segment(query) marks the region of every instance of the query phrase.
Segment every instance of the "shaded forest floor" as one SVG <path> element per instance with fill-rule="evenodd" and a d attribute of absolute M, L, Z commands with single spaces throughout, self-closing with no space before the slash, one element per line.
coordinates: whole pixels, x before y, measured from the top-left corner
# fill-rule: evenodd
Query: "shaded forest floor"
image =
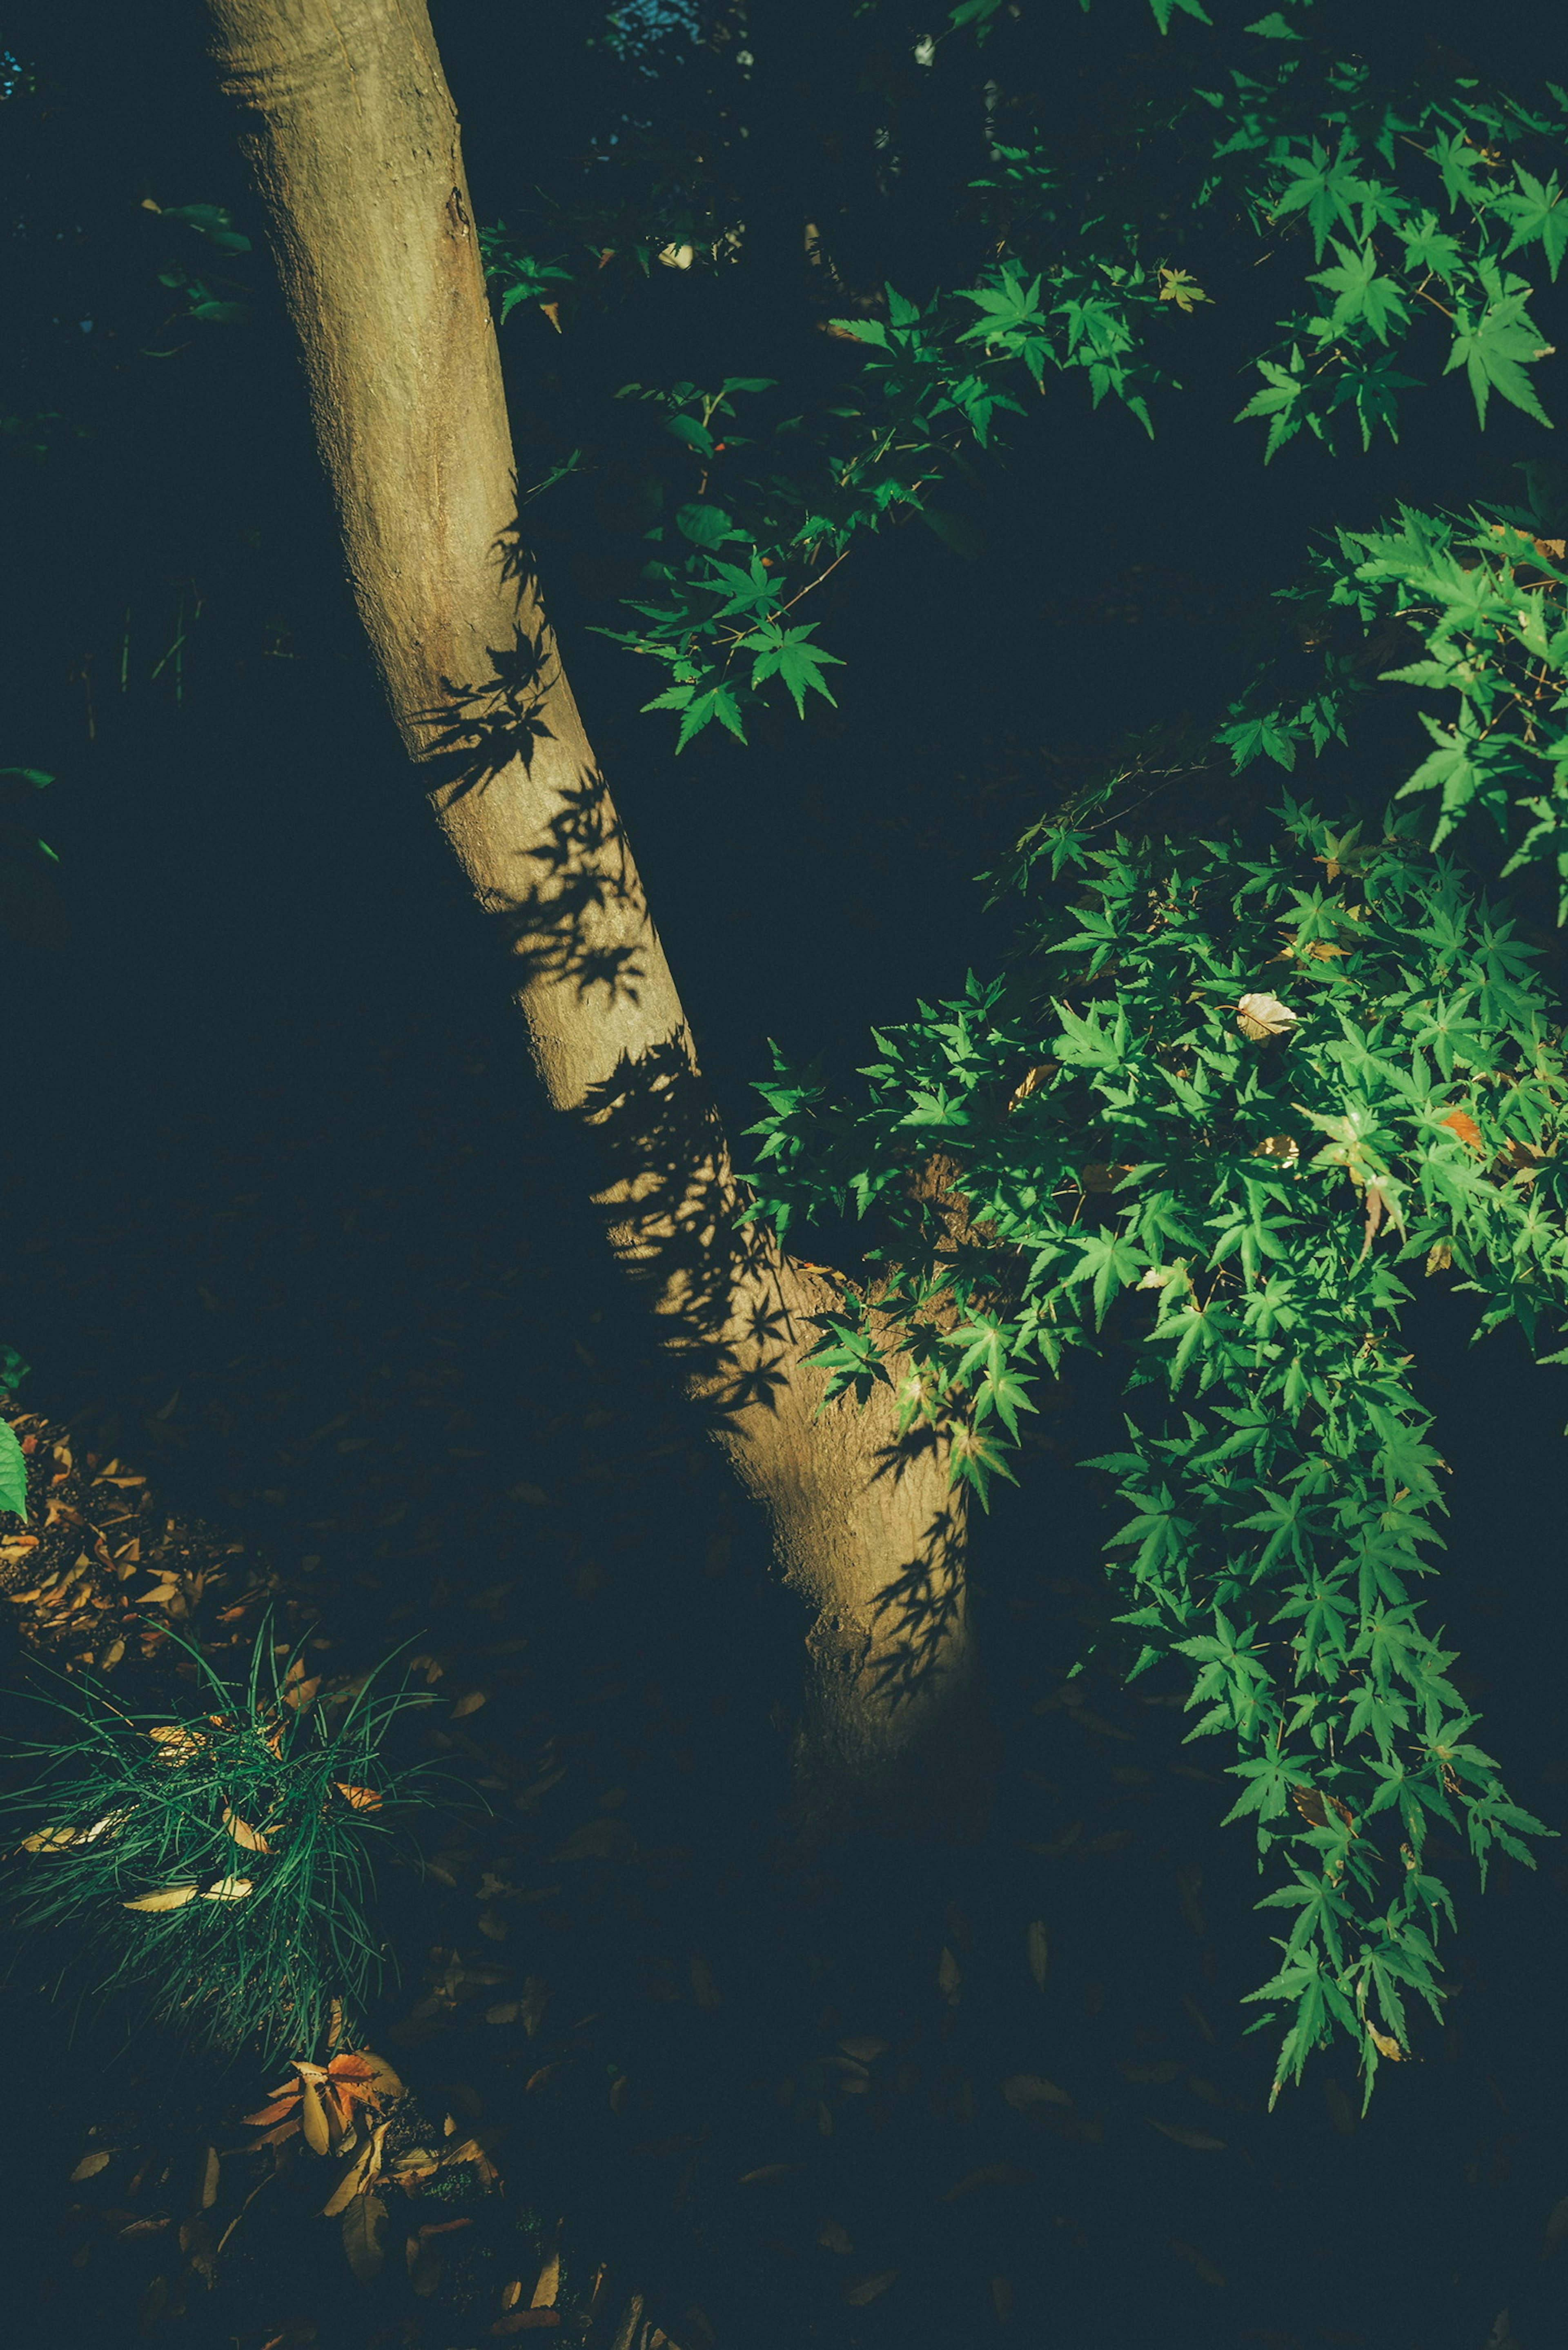
<path fill-rule="evenodd" d="M 1484 1902 L 1466 1885 L 1449 2018 L 1359 2119 L 1359 2082 L 1333 2056 L 1267 2114 L 1272 2050 L 1238 2000 L 1271 1969 L 1249 1839 L 1217 1825 L 1231 1798 L 1211 1747 L 1183 1747 L 1179 1688 L 1066 1671 L 1102 1611 L 1092 1482 L 1069 1465 L 1107 1441 L 1109 1391 L 1048 1401 L 1022 1481 L 976 1537 L 975 1604 L 990 1720 L 972 1778 L 913 1829 L 802 1853 L 790 1843 L 785 1728 L 800 1620 L 769 1578 L 755 1529 L 672 1397 L 601 1256 L 562 1135 L 535 1105 L 520 1034 L 417 810 L 352 905 L 338 882 L 376 780 L 332 809 L 280 765 L 245 847 L 244 904 L 204 896 L 220 856 L 199 775 L 149 813 L 99 797 L 81 909 L 26 1020 L 5 1334 L 36 1366 L 16 1405 L 90 1521 L 109 1474 L 147 1478 L 145 1585 L 92 1555 L 82 1637 L 112 1648 L 114 1594 L 187 1596 L 193 1570 L 227 1575 L 197 1606 L 206 1624 L 254 1581 L 328 1672 L 359 1670 L 406 1638 L 443 1700 L 439 1734 L 493 1808 L 434 1846 L 423 1886 L 389 1887 L 388 1918 L 403 1970 L 370 2034 L 410 2088 L 410 2133 L 481 2153 L 393 2192 L 379 2275 L 356 2278 L 315 2157 L 243 2152 L 273 2074 L 209 2064 L 48 2000 L 36 1956 L 12 1971 L 7 2285 L 57 2345 L 99 2344 L 135 2325 L 172 2346 L 465 2349 L 526 2330 L 604 2350 L 877 2350 L 880 2345 L 1254 2345 L 1274 2350 L 1534 2350 L 1561 2338 L 1568 2264 L 1561 1956 L 1568 1886 L 1558 1846 L 1535 1879 L 1504 1866 Z M 1568 1751 L 1556 1679 L 1568 1627 L 1561 1572 L 1562 1407 L 1511 1356 L 1465 1357 L 1456 1308 L 1428 1309 L 1441 1435 L 1457 1471 L 1450 1624 L 1526 1804 L 1561 1817 Z M 6 1608 L 11 1685 L 39 1603 Z M 47 1566 L 73 1570 L 80 1529 L 60 1523 Z M 40 1586 L 36 1560 L 6 1566 L 12 1592 Z"/>

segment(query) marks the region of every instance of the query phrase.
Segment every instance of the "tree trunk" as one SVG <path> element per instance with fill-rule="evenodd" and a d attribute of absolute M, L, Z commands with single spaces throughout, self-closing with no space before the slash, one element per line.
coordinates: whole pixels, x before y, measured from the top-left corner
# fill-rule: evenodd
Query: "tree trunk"
<path fill-rule="evenodd" d="M 335 492 L 358 606 L 408 752 L 481 903 L 505 932 L 538 1074 L 555 1107 L 589 1129 L 612 1248 L 644 1287 L 667 1344 L 743 1485 L 769 1513 L 781 1571 L 811 1608 L 802 1752 L 809 1763 L 860 1781 L 882 1779 L 964 1684 L 963 1508 L 948 1483 L 946 1436 L 898 1439 L 890 1389 L 817 1413 L 823 1378 L 801 1366 L 834 1299 L 828 1284 L 732 1220 L 736 1193 L 723 1139 L 702 1087 L 682 1011 L 627 843 L 585 735 L 519 533 L 515 481 L 499 361 L 452 106 L 422 0 L 209 0 L 226 89 L 247 109 L 246 143 L 268 211 L 284 289 L 305 355 L 319 446 Z"/>

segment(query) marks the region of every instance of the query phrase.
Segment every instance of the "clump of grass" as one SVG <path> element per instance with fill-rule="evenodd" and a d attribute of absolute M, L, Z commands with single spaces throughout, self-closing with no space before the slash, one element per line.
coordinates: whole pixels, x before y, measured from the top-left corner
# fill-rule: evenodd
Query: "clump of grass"
<path fill-rule="evenodd" d="M 0 1812 L 26 1831 L 7 1858 L 12 1919 L 21 1929 L 63 1940 L 94 1977 L 88 1997 L 131 1994 L 145 2012 L 215 2048 L 260 2043 L 266 2054 L 309 2056 L 374 1994 L 390 1962 L 374 1919 L 374 1863 L 389 1855 L 411 1811 L 434 1800 L 436 1771 L 428 1763 L 392 1765 L 389 1733 L 431 1695 L 387 1683 L 390 1659 L 349 1690 L 321 1691 L 297 1651 L 281 1656 L 264 1624 L 244 1679 L 229 1682 L 185 1642 L 197 1669 L 190 1712 L 126 1712 L 99 1684 L 66 1679 L 47 1701 L 62 1719 L 57 1733 L 16 1747 L 36 1767 L 28 1784 L 5 1799 Z"/>

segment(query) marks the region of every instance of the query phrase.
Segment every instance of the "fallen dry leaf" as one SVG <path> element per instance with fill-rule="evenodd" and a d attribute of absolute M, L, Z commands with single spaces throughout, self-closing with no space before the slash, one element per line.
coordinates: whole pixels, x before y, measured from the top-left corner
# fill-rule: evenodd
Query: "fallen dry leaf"
<path fill-rule="evenodd" d="M 379 1791 L 365 1787 L 335 1783 L 337 1790 L 354 1809 L 371 1811 L 380 1808 L 383 1799 Z"/>
<path fill-rule="evenodd" d="M 90 2152 L 82 2158 L 69 2176 L 71 2183 L 77 2183 L 96 2176 L 105 2168 L 112 2158 L 110 2150 L 99 2149 Z"/>
<path fill-rule="evenodd" d="M 323 2209 L 323 2217 L 337 2217 L 346 2210 L 352 2200 L 367 2187 L 370 2176 L 375 2147 L 373 2143 L 365 2147 L 350 2163 Z"/>
<path fill-rule="evenodd" d="M 1068 2094 L 1043 2076 L 1021 2073 L 1002 2082 L 1002 2093 L 1008 2103 L 1020 2112 L 1033 2105 L 1045 2104 L 1071 2106 L 1074 2102 Z"/>
<path fill-rule="evenodd" d="M 1177 2143 L 1194 2150 L 1224 2150 L 1226 2142 L 1207 2135 L 1179 2126 L 1155 2120 L 1151 2118 L 1151 2126 Z"/>
<path fill-rule="evenodd" d="M 265 1854 L 270 1852 L 271 1846 L 265 1835 L 234 1814 L 230 1807 L 225 1806 L 222 1814 L 222 1822 L 233 1840 L 245 1850 Z"/>
<path fill-rule="evenodd" d="M 1251 1041 L 1263 1042 L 1288 1035 L 1298 1024 L 1298 1015 L 1270 993 L 1251 993 L 1242 997 L 1237 1006 L 1237 1024 L 1241 1034 Z"/>
<path fill-rule="evenodd" d="M 268 2127 L 287 2117 L 299 2101 L 300 2090 L 296 2086 L 259 2111 L 241 2117 L 247 2126 Z"/>
<path fill-rule="evenodd" d="M 381 2235 L 387 2218 L 387 2206 L 379 2195 L 369 2193 L 353 2198 L 343 2213 L 342 2230 L 345 2251 L 353 2274 L 361 2282 L 369 2282 L 378 2275 L 385 2261 Z"/>
<path fill-rule="evenodd" d="M 314 2081 L 304 2079 L 301 2083 L 301 2116 L 306 2143 L 317 2156 L 326 2156 L 330 2147 L 330 2132 L 326 2110 L 319 2090 Z"/>
<path fill-rule="evenodd" d="M 162 1912 L 181 1908 L 197 1897 L 198 1887 L 191 1886 L 167 1887 L 120 1904 L 128 1909 L 145 1912 Z"/>

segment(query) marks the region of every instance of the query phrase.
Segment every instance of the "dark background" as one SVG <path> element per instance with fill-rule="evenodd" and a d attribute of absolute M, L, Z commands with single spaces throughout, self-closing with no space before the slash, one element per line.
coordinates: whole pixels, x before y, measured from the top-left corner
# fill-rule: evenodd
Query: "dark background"
<path fill-rule="evenodd" d="M 406 769 L 358 639 L 289 342 L 258 251 L 245 271 L 251 321 L 229 335 L 161 328 L 161 204 L 222 201 L 260 238 L 192 8 L 147 22 L 17 10 L 11 41 L 39 88 L 8 103 L 14 364 L 4 755 L 57 774 L 36 810 L 61 865 L 18 900 L 8 961 L 5 1336 L 35 1367 L 24 1401 L 146 1454 L 166 1499 L 313 1569 L 348 1639 L 442 1606 L 431 1587 L 515 1574 L 532 1649 L 521 1703 L 593 1776 L 626 1785 L 639 1838 L 680 1863 L 552 1929 L 638 2051 L 652 2122 L 630 2152 L 584 2109 L 530 2126 L 527 2181 L 670 2297 L 701 2302 L 723 2346 L 1005 2340 L 989 2280 L 1008 2276 L 1019 2340 L 1480 2349 L 1505 2306 L 1521 2350 L 1559 2340 L 1565 2305 L 1544 2222 L 1568 2188 L 1561 1960 L 1568 1877 L 1553 1846 L 1535 1877 L 1502 1862 L 1485 1899 L 1465 1885 L 1450 2014 L 1357 2122 L 1358 2085 L 1327 2058 L 1265 2118 L 1269 2053 L 1234 2002 L 1268 1964 L 1246 1835 L 1218 1828 L 1224 1788 L 1171 1777 L 1177 1717 L 1091 1673 L 1104 1738 L 1050 1701 L 1096 1605 L 1096 1491 L 1070 1463 L 1115 1428 L 1112 1379 L 1048 1405 L 1045 1440 L 976 1536 L 976 1611 L 995 1743 L 978 1810 L 793 1871 L 777 1861 L 790 1619 L 720 1478 L 702 1466 L 600 1256 L 566 1146 L 539 1107 L 499 965 Z M 557 456 L 575 408 L 593 424 L 597 470 L 538 502 L 535 549 L 579 702 L 631 833 L 710 1076 L 735 1131 L 772 1038 L 852 1066 L 871 1026 L 954 988 L 1001 948 L 973 876 L 1132 730 L 1210 707 L 1236 685 L 1237 646 L 1314 530 L 1413 504 L 1504 495 L 1540 434 L 1505 410 L 1480 441 L 1458 381 L 1419 400 L 1400 445 L 1345 464 L 1298 445 L 1267 473 L 1243 428 L 1233 328 L 1199 315 L 1156 440 L 1069 387 L 969 504 L 981 551 L 966 563 L 917 521 L 859 550 L 818 600 L 840 707 L 759 719 L 749 750 L 709 735 L 676 762 L 642 667 L 590 633 L 636 572 L 635 449 L 610 437 L 616 380 L 795 368 L 813 295 L 784 240 L 802 190 L 855 220 L 869 203 L 856 140 L 873 99 L 832 60 L 847 9 L 755 18 L 775 79 L 746 185 L 761 256 L 738 291 L 659 269 L 567 354 L 531 309 L 503 336 L 523 470 Z M 1462 1300 L 1420 1306 L 1419 1372 L 1455 1476 L 1440 1607 L 1518 1799 L 1556 1825 L 1564 1817 L 1563 1373 L 1535 1371 L 1512 1336 L 1471 1352 Z M 481 220 L 520 213 L 618 98 L 564 11 L 445 6 L 436 15 Z M 956 234 L 948 190 L 970 166 L 907 78 L 909 182 L 855 265 L 940 276 Z M 800 2082 L 836 2033 L 883 2030 L 919 2051 L 931 2095 L 823 2139 Z M 996 2151 L 942 2068 L 989 2081 L 1037 2066 L 1101 2119 L 1098 2141 L 1004 2115 L 1015 2178 L 942 2199 Z M 76 2148 L 62 2085 L 99 2062 L 94 2041 L 57 2048 L 36 2029 L 18 2050 L 16 2081 L 62 2178 Z M 725 1995 L 709 2038 L 633 1988 L 642 1951 L 706 1947 Z M 899 2286 L 858 2307 L 813 2232 L 832 2202 Z M 1016 1955 L 1036 1915 L 1054 1945 L 1044 2009 Z M 774 2159 L 803 2166 L 779 2207 L 732 2181 Z M 403 1501 L 421 1536 L 382 1563 L 373 1523 Z M 57 2340 L 108 2322 L 90 2302 L 52 2303 Z M 934 1981 L 943 1941 L 960 1950 L 964 2000 L 949 2010 Z M 311 1450 L 311 1430 L 345 1411 L 363 1451 Z M 1126 1844 L 1051 1852 L 1077 1817 Z M 1155 2134 L 1150 2116 L 1226 2139 L 1209 2153 Z M 1151 35 L 1126 31 L 1134 70 L 1159 69 Z M 1170 2104 L 1194 2071 L 1223 2103 Z M 1127 2085 L 1140 2055 L 1182 2078 Z M 518 1479 L 548 1494 L 543 1512 L 507 1501 Z"/>

